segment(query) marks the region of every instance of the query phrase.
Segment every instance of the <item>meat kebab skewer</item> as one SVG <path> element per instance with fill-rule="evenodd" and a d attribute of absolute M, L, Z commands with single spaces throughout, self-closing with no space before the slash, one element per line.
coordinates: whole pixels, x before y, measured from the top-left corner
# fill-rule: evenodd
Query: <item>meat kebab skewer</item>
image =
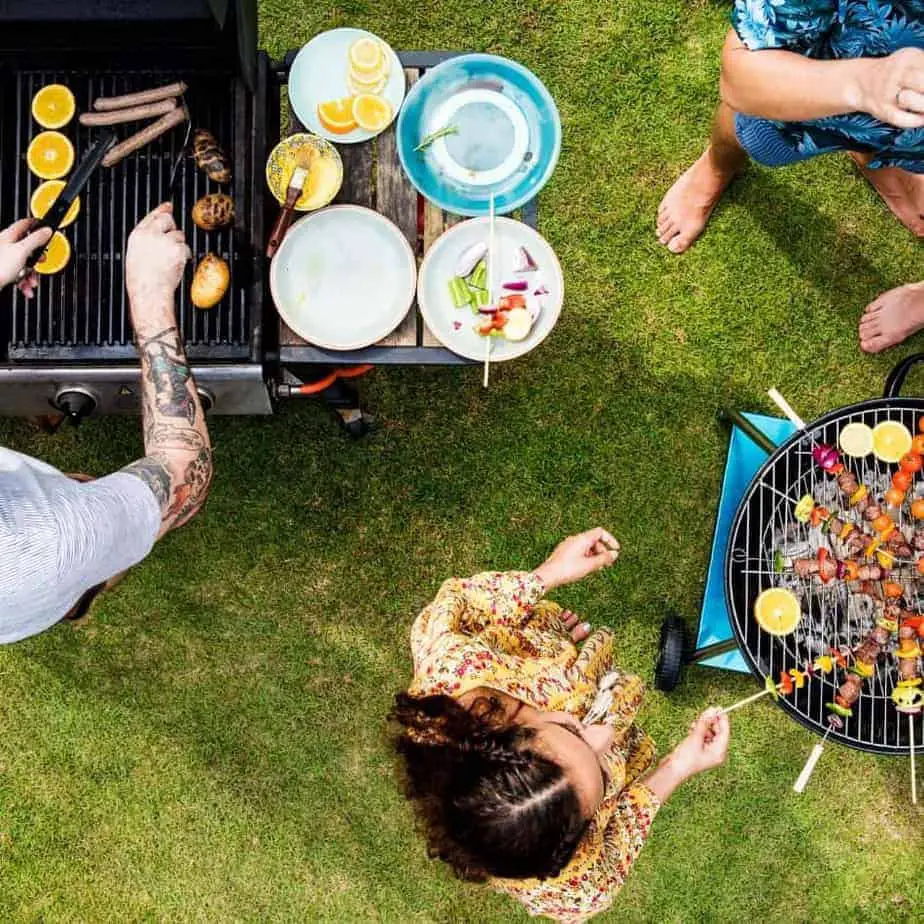
<path fill-rule="evenodd" d="M 903 615 L 898 631 L 898 647 L 895 654 L 898 664 L 898 681 L 890 695 L 896 710 L 908 716 L 908 722 L 911 763 L 911 779 L 912 803 L 917 805 L 917 788 L 916 773 L 914 719 L 924 711 L 924 692 L 921 688 L 922 676 L 919 660 L 924 653 L 918 641 L 919 633 L 924 635 L 924 618 L 906 611 Z"/>

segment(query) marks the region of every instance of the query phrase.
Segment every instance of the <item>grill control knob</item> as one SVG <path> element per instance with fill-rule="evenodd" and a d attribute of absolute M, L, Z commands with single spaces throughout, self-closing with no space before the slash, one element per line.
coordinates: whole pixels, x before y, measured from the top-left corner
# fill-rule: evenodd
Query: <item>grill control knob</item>
<path fill-rule="evenodd" d="M 88 391 L 78 386 L 70 386 L 59 391 L 52 402 L 53 406 L 75 425 L 79 424 L 81 420 L 93 413 L 97 406 L 97 398 Z"/>

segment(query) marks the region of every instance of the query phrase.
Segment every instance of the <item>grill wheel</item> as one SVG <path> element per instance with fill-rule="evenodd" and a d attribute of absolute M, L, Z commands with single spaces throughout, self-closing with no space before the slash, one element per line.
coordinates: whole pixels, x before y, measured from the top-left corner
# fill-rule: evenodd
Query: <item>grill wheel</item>
<path fill-rule="evenodd" d="M 772 559 L 775 548 L 787 543 L 794 550 L 810 533 L 793 519 L 793 503 L 806 493 L 830 507 L 837 506 L 835 481 L 814 464 L 810 451 L 817 442 L 837 445 L 838 431 L 848 423 L 858 421 L 874 426 L 884 420 L 899 420 L 915 434 L 919 417 L 924 413 L 924 399 L 896 397 L 907 372 L 915 363 L 924 361 L 924 354 L 915 354 L 897 367 L 887 381 L 886 397 L 836 410 L 809 424 L 774 451 L 754 477 L 739 506 L 730 535 L 725 567 L 726 596 L 732 628 L 749 667 L 761 678 L 801 666 L 834 645 L 855 648 L 874 625 L 875 616 L 862 611 L 863 604 L 851 602 L 845 585 L 834 581 L 822 588 L 796 576 L 774 574 Z M 891 653 L 881 660 L 876 675 L 868 680 L 863 693 L 842 731 L 829 735 L 847 746 L 877 753 L 906 754 L 911 750 L 907 717 L 896 711 L 889 697 L 897 675 L 896 660 Z M 758 626 L 751 613 L 754 601 L 762 589 L 783 584 L 802 597 L 803 619 L 793 634 L 784 638 L 771 637 Z M 827 730 L 825 703 L 831 701 L 842 678 L 841 671 L 811 678 L 804 688 L 778 700 L 780 707 L 805 726 L 823 735 Z M 896 467 L 869 457 L 862 459 L 843 458 L 845 464 L 880 497 Z M 924 589 L 915 584 L 907 607 L 924 612 Z M 924 497 L 924 478 L 918 475 L 911 489 Z M 921 740 L 921 716 L 917 717 L 916 739 Z M 898 525 L 907 524 L 907 504 Z M 793 551 L 795 558 L 814 553 Z"/>

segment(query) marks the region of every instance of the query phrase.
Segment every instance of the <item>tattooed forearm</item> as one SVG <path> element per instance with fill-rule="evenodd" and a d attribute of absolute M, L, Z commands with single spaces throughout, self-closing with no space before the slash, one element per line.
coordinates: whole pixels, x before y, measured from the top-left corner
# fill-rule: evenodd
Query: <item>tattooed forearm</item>
<path fill-rule="evenodd" d="M 212 453 L 204 416 L 179 332 L 172 319 L 167 319 L 167 325 L 153 333 L 138 333 L 137 344 L 141 360 L 143 432 L 147 457 L 124 469 L 143 480 L 150 487 L 162 510 L 162 533 L 188 522 L 204 503 L 212 479 Z"/>

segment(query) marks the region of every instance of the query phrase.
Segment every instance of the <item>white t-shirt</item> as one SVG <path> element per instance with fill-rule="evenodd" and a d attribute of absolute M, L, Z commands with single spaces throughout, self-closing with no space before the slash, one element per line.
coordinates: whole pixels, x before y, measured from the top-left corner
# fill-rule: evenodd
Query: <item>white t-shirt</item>
<path fill-rule="evenodd" d="M 43 631 L 65 616 L 86 591 L 141 561 L 150 552 L 161 526 L 161 510 L 153 493 L 141 479 L 122 471 L 85 484 L 73 480 L 45 463 L 0 447 L 0 644 L 14 642 Z"/>

